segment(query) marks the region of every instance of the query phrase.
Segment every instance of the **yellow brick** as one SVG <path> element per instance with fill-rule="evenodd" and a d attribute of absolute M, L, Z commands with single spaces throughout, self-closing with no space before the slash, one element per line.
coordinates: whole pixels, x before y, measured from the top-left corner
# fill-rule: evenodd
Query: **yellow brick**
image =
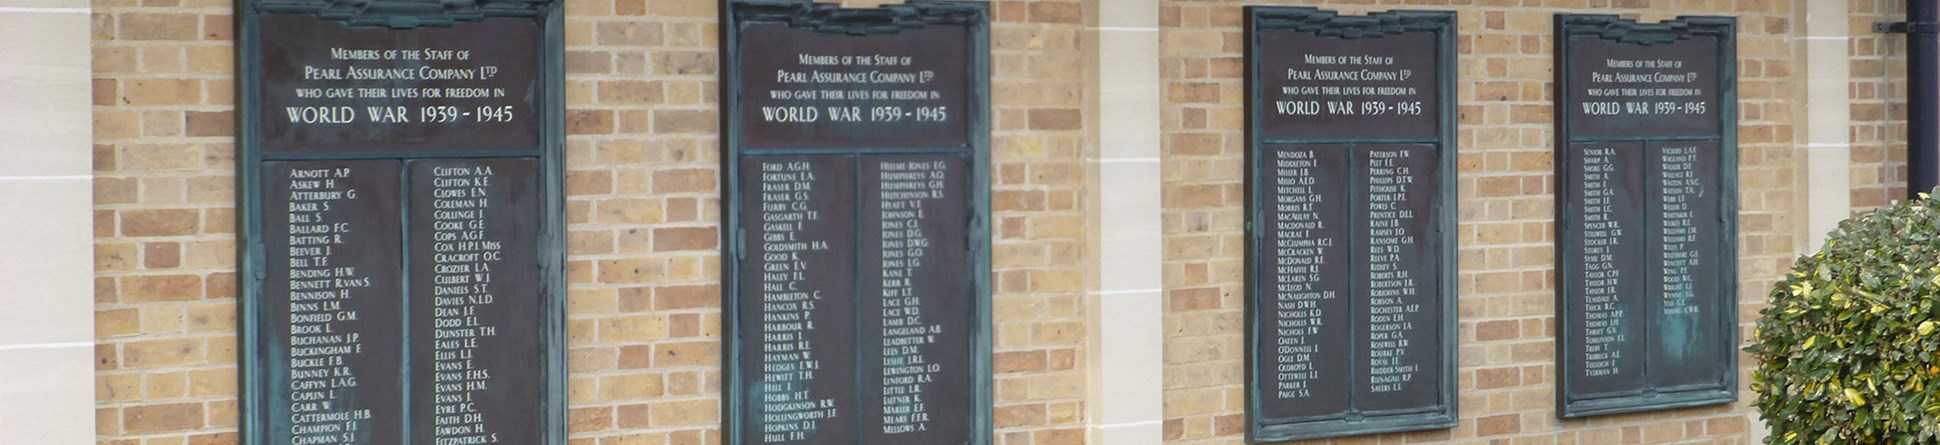
<path fill-rule="evenodd" d="M 201 83 L 190 79 L 163 79 L 145 78 L 122 81 L 123 103 L 129 105 L 193 105 L 201 102 Z"/>
<path fill-rule="evenodd" d="M 200 22 L 198 15 L 182 13 L 123 13 L 118 15 L 119 25 L 117 37 L 121 39 L 136 40 L 196 40 Z"/>
<path fill-rule="evenodd" d="M 712 424 L 718 422 L 720 410 L 716 401 L 710 400 L 700 400 L 696 401 L 665 401 L 652 404 L 650 408 L 650 420 L 652 426 L 659 427 Z"/>
<path fill-rule="evenodd" d="M 158 433 L 187 430 L 200 427 L 204 424 L 203 407 L 200 403 L 177 403 L 173 404 L 134 406 L 123 409 L 123 430 L 137 434 Z"/>
<path fill-rule="evenodd" d="M 171 339 L 164 340 L 130 341 L 123 344 L 122 364 L 128 368 L 148 368 L 189 365 L 202 363 L 206 356 L 203 342 L 198 339 Z"/>

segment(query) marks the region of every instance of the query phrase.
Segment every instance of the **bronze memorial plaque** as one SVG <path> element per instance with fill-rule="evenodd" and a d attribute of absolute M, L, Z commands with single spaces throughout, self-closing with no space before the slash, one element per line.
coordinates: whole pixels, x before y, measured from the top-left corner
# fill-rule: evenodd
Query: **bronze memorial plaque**
<path fill-rule="evenodd" d="M 562 152 L 559 4 L 542 1 L 484 1 L 427 9 L 410 2 L 377 0 L 353 6 L 322 0 L 241 3 L 239 34 L 239 215 L 242 240 L 243 442 L 278 444 L 565 444 Z"/>
<path fill-rule="evenodd" d="M 1734 19 L 1722 17 L 1685 17 L 1652 25 L 1601 15 L 1557 15 L 1558 220 L 1558 414 L 1565 418 L 1725 403 L 1736 400 L 1736 119 Z"/>
<path fill-rule="evenodd" d="M 989 145 L 987 6 L 976 2 L 915 2 L 870 9 L 846 9 L 822 2 L 730 2 L 722 41 L 728 69 L 723 73 L 725 215 L 727 352 L 723 387 L 728 406 L 725 429 L 728 444 L 991 444 L 989 295 L 988 151 Z"/>
<path fill-rule="evenodd" d="M 1454 223 L 1454 13 L 1404 10 L 1352 17 L 1304 7 L 1249 7 L 1247 13 L 1249 88 L 1247 327 L 1248 440 L 1264 442 L 1451 427 L 1455 424 Z"/>

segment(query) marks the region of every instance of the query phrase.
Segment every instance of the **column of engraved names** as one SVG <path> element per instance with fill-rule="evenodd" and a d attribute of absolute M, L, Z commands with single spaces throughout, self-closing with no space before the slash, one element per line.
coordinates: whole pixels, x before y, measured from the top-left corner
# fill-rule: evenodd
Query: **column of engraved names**
<path fill-rule="evenodd" d="M 1404 258 L 1404 250 L 1419 255 L 1413 250 L 1404 248 L 1416 245 L 1424 235 L 1411 230 L 1414 220 L 1428 215 L 1418 215 L 1408 205 L 1421 191 L 1409 161 L 1417 152 L 1405 149 L 1367 149 L 1366 200 L 1368 233 L 1366 266 L 1367 270 L 1368 352 L 1369 393 L 1401 392 L 1424 370 L 1419 357 L 1409 357 L 1411 342 L 1429 340 L 1411 338 L 1418 321 L 1425 327 L 1436 321 L 1422 319 L 1416 280 L 1435 277 L 1417 277 L 1410 266 L 1417 258 Z"/>
<path fill-rule="evenodd" d="M 815 357 L 816 345 L 812 338 L 818 301 L 822 299 L 821 290 L 808 285 L 810 260 L 802 255 L 830 249 L 826 240 L 809 239 L 806 226 L 823 218 L 814 199 L 817 173 L 809 161 L 773 161 L 760 163 L 759 193 L 761 304 L 761 423 L 762 441 L 767 443 L 805 440 L 822 427 L 822 422 L 838 417 L 835 399 L 818 397 L 810 391 L 822 361 Z"/>
<path fill-rule="evenodd" d="M 1326 229 L 1320 208 L 1328 206 L 1333 199 L 1348 199 L 1343 196 L 1330 196 L 1316 190 L 1316 170 L 1320 168 L 1313 149 L 1274 150 L 1274 230 L 1278 242 L 1273 256 L 1274 306 L 1277 322 L 1272 326 L 1277 340 L 1275 344 L 1273 389 L 1280 399 L 1301 399 L 1313 396 L 1320 377 L 1316 357 L 1324 343 L 1321 328 L 1328 316 L 1321 301 L 1338 299 L 1337 290 L 1319 284 L 1322 280 L 1336 277 L 1323 277 L 1322 267 L 1328 260 L 1325 249 L 1337 242 Z"/>
<path fill-rule="evenodd" d="M 1652 224 L 1648 238 L 1650 274 L 1646 293 L 1653 294 L 1652 304 L 1639 309 L 1652 315 L 1647 354 L 1649 385 L 1662 389 L 1694 386 L 1718 387 L 1728 366 L 1716 357 L 1730 350 L 1729 324 L 1719 319 L 1721 262 L 1718 227 L 1723 199 L 1714 173 L 1720 161 L 1715 141 L 1669 141 L 1649 144 L 1647 151 L 1653 172 L 1645 177 L 1654 190 L 1648 208 Z"/>
<path fill-rule="evenodd" d="M 493 291 L 494 272 L 502 258 L 502 243 L 485 236 L 494 174 L 490 166 L 439 166 L 432 169 L 432 206 L 433 264 L 432 345 L 433 399 L 433 437 L 437 444 L 484 443 L 493 435 L 486 425 L 493 421 L 511 421 L 517 419 L 487 419 L 475 400 L 482 400 L 493 380 L 490 369 L 475 364 L 473 360 L 481 360 L 480 338 L 497 336 L 497 327 L 480 322 L 480 311 L 495 304 Z"/>
<path fill-rule="evenodd" d="M 1622 368 L 1619 364 L 1626 340 L 1620 325 L 1625 310 L 1619 303 L 1619 284 L 1622 279 L 1616 256 L 1623 230 L 1615 199 L 1621 188 L 1617 183 L 1617 149 L 1607 146 L 1597 146 L 1582 150 L 1579 156 L 1582 174 L 1581 183 L 1582 245 L 1581 266 L 1583 325 L 1583 375 L 1587 377 L 1615 376 L 1621 373 Z"/>
<path fill-rule="evenodd" d="M 1662 197 L 1658 207 L 1662 254 L 1660 315 L 1667 317 L 1684 317 L 1698 314 L 1694 274 L 1701 260 L 1697 234 L 1698 230 L 1693 201 L 1699 198 L 1700 180 L 1696 173 L 1698 168 L 1698 148 L 1690 145 L 1663 146 L 1660 161 L 1660 192 Z"/>
<path fill-rule="evenodd" d="M 923 398 L 925 390 L 941 370 L 940 365 L 926 360 L 925 347 L 935 343 L 943 332 L 940 324 L 927 322 L 922 309 L 924 299 L 941 297 L 917 294 L 915 278 L 921 274 L 931 240 L 919 224 L 925 217 L 925 202 L 946 204 L 945 183 L 948 170 L 943 161 L 880 161 L 879 166 L 882 273 L 881 304 L 882 312 L 882 433 L 892 434 L 927 430 L 930 416 Z"/>
<path fill-rule="evenodd" d="M 354 216 L 347 201 L 356 200 L 359 190 L 349 185 L 353 167 L 295 168 L 288 170 L 288 218 L 289 380 L 287 397 L 290 402 L 292 443 L 332 444 L 352 442 L 361 432 L 371 430 L 372 409 L 366 404 L 353 404 L 359 376 L 350 367 L 364 355 L 363 338 L 356 327 L 360 315 L 351 300 L 383 297 L 371 294 L 372 280 L 349 261 L 342 261 L 338 249 L 355 228 Z"/>

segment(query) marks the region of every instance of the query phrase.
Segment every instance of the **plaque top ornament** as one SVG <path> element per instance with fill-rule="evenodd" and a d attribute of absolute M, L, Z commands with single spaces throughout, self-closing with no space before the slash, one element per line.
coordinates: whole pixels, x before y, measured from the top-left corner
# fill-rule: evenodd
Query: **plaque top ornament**
<path fill-rule="evenodd" d="M 819 32 L 842 33 L 855 35 L 888 34 L 931 25 L 962 25 L 978 23 L 987 11 L 987 5 L 979 2 L 933 1 L 916 0 L 901 4 L 889 4 L 874 8 L 844 8 L 837 4 L 816 2 L 805 0 L 771 0 L 767 1 L 739 1 L 733 11 L 739 22 L 781 22 L 796 28 L 809 28 Z"/>
<path fill-rule="evenodd" d="M 1254 14 L 1257 29 L 1290 29 L 1305 32 L 1312 32 L 1324 37 L 1351 39 L 1380 37 L 1408 32 L 1433 31 L 1453 27 L 1455 16 L 1444 11 L 1399 10 L 1373 13 L 1357 16 L 1342 15 L 1337 12 L 1308 7 L 1277 7 L 1255 9 Z"/>
<path fill-rule="evenodd" d="M 1594 35 L 1601 38 L 1623 43 L 1647 45 L 1665 44 L 1697 37 L 1729 37 L 1734 33 L 1735 21 L 1729 17 L 1705 16 L 1684 16 L 1655 23 L 1643 23 L 1613 15 L 1571 15 L 1563 25 L 1563 31 L 1568 35 Z"/>
<path fill-rule="evenodd" d="M 449 27 L 460 22 L 475 22 L 490 17 L 539 17 L 557 0 L 260 0 L 252 2 L 260 12 L 312 14 L 320 19 L 338 21 L 354 27 L 382 27 L 396 29 L 411 29 L 423 27 Z"/>

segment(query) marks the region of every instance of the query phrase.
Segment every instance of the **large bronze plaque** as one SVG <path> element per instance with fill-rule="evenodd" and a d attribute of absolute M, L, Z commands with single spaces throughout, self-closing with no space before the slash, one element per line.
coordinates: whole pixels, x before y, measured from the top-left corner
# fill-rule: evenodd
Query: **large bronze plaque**
<path fill-rule="evenodd" d="M 1254 443 L 1448 427 L 1455 424 L 1455 386 L 1453 187 L 1449 187 L 1454 157 L 1454 15 L 1446 12 L 1402 11 L 1355 17 L 1310 8 L 1248 7 L 1249 106 L 1248 199 L 1248 436 Z"/>
<path fill-rule="evenodd" d="M 987 9 L 978 3 L 913 3 L 858 10 L 813 2 L 730 3 L 722 41 L 728 69 L 723 72 L 725 214 L 726 336 L 726 444 L 991 444 L 988 219 L 988 84 Z"/>
<path fill-rule="evenodd" d="M 1692 16 L 1657 24 L 1641 24 L 1611 16 L 1558 15 L 1557 22 L 1558 171 L 1558 414 L 1566 418 L 1724 403 L 1736 400 L 1735 158 L 1736 115 L 1734 19 Z"/>
<path fill-rule="evenodd" d="M 559 74 L 546 68 L 560 57 L 562 39 L 557 3 L 487 0 L 427 8 L 420 1 L 376 0 L 350 5 L 324 0 L 248 1 L 239 5 L 239 211 L 243 392 L 241 442 L 283 444 L 566 444 L 563 267 L 563 109 Z"/>

